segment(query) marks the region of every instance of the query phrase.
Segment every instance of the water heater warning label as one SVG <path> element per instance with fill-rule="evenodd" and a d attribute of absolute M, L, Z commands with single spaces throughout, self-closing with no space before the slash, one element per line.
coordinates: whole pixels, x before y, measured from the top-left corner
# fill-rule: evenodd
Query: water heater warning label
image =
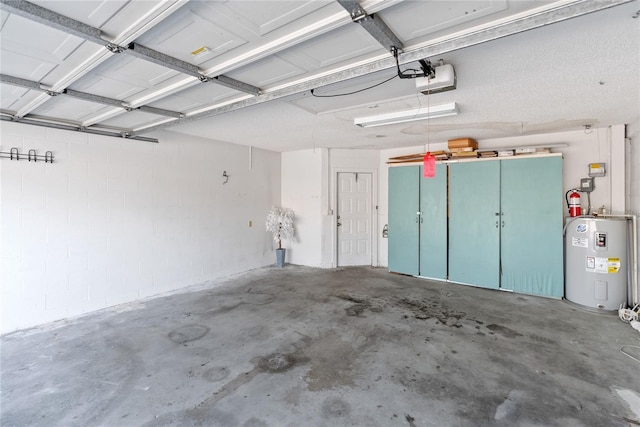
<path fill-rule="evenodd" d="M 589 272 L 609 274 L 610 273 L 617 273 L 621 266 L 620 258 L 610 258 L 600 257 L 586 256 L 586 271 Z"/>
<path fill-rule="evenodd" d="M 619 258 L 608 258 L 608 273 L 617 273 L 621 267 L 621 263 Z"/>
<path fill-rule="evenodd" d="M 573 237 L 572 240 L 572 246 L 577 247 L 589 248 L 588 247 L 588 239 L 586 238 L 581 238 Z"/>

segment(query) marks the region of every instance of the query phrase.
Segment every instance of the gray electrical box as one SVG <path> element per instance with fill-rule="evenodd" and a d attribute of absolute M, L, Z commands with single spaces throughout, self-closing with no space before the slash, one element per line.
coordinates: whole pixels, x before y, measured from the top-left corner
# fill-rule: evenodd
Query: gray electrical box
<path fill-rule="evenodd" d="M 580 191 L 589 193 L 593 191 L 594 189 L 594 179 L 592 178 L 582 178 L 580 184 Z"/>
<path fill-rule="evenodd" d="M 589 166 L 589 171 L 588 176 L 591 177 L 603 177 L 607 174 L 606 173 L 605 163 L 590 163 Z"/>

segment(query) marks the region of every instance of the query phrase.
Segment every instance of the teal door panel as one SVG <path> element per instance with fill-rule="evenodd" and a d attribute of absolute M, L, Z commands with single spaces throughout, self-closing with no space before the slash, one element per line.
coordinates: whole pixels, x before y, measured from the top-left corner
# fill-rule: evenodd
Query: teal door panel
<path fill-rule="evenodd" d="M 494 289 L 499 288 L 499 229 L 496 224 L 499 220 L 500 204 L 500 165 L 498 161 L 481 161 L 477 162 L 450 163 L 449 214 L 449 280 Z"/>
<path fill-rule="evenodd" d="M 418 217 L 417 213 L 419 208 L 419 166 L 389 167 L 388 208 L 389 233 L 388 238 L 388 265 L 390 271 L 400 273 L 412 275 L 419 275 L 419 238 Z"/>
<path fill-rule="evenodd" d="M 438 279 L 447 279 L 447 166 L 443 164 L 437 164 L 435 178 L 422 178 L 422 166 L 420 170 L 420 210 L 421 214 L 420 223 L 420 276 Z"/>
<path fill-rule="evenodd" d="M 502 205 L 501 254 L 502 270 L 501 287 L 515 292 L 556 297 L 562 297 L 564 292 L 563 265 L 563 226 L 562 159 L 558 157 L 545 158 L 519 159 L 501 161 L 501 200 Z"/>

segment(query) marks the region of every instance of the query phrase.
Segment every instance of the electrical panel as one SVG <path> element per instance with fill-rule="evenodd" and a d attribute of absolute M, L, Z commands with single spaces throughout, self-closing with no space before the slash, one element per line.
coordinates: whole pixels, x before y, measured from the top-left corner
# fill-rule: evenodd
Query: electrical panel
<path fill-rule="evenodd" d="M 594 182 L 593 178 L 581 178 L 580 187 L 580 191 L 589 193 L 593 191 L 594 189 Z"/>
<path fill-rule="evenodd" d="M 606 174 L 605 163 L 590 163 L 589 166 L 589 171 L 588 176 L 591 177 L 604 177 Z"/>
<path fill-rule="evenodd" d="M 597 250 L 603 250 L 607 248 L 607 233 L 603 232 L 595 232 L 594 234 L 595 242 L 594 249 Z"/>

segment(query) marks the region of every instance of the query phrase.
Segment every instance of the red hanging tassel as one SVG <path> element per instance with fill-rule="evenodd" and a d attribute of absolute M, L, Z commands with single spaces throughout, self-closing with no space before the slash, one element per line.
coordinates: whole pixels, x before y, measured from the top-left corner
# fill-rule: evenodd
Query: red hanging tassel
<path fill-rule="evenodd" d="M 424 178 L 431 178 L 435 177 L 436 172 L 435 157 L 429 152 L 427 152 L 424 157 L 423 162 L 423 174 Z"/>

